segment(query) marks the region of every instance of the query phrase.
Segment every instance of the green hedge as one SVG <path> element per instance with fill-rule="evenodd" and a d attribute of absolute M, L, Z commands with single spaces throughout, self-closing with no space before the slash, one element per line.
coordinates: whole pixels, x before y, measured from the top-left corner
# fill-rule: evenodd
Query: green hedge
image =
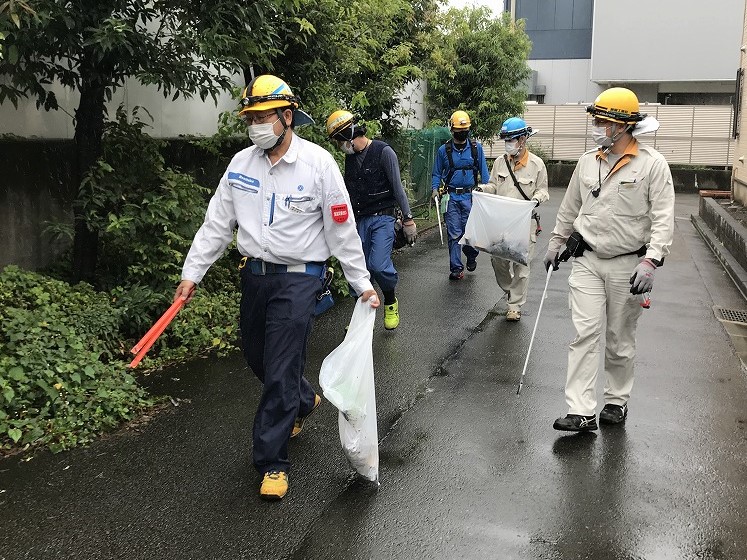
<path fill-rule="evenodd" d="M 131 293 L 120 291 L 116 297 L 83 284 L 75 286 L 9 265 L 0 275 L 0 450 L 7 451 L 28 446 L 46 445 L 55 452 L 92 440 L 94 436 L 134 418 L 154 402 L 137 383 L 127 366 L 132 356 L 127 353 L 135 340 L 121 335 L 133 312 Z M 179 315 L 145 358 L 142 368 L 152 368 L 214 349 L 225 351 L 232 349 L 236 340 L 238 304 L 238 292 L 229 290 L 218 294 L 210 294 L 203 290 Z"/>

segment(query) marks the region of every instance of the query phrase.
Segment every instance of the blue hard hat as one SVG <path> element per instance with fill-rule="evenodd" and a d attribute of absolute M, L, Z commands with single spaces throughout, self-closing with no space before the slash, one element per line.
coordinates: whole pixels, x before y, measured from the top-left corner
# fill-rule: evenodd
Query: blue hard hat
<path fill-rule="evenodd" d="M 532 135 L 532 128 L 528 126 L 524 120 L 518 117 L 511 117 L 504 122 L 501 128 L 499 136 L 501 140 L 507 140 L 517 138 L 525 135 L 530 136 Z"/>

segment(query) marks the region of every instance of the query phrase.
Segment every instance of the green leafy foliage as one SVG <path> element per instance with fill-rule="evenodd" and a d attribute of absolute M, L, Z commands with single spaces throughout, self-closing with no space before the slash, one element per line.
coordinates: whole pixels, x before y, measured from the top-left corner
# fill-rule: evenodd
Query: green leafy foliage
<path fill-rule="evenodd" d="M 231 87 L 233 73 L 244 64 L 266 60 L 275 50 L 276 35 L 272 19 L 276 10 L 293 11 L 297 3 L 293 0 L 269 0 L 250 2 L 231 0 L 215 0 L 208 3 L 185 0 L 72 0 L 68 2 L 36 0 L 27 4 L 33 8 L 33 17 L 18 18 L 28 12 L 25 2 L 14 1 L 17 6 L 10 14 L 14 24 L 0 27 L 6 36 L 4 46 L 5 63 L 0 65 L 0 74 L 8 74 L 9 82 L 0 82 L 0 103 L 6 98 L 15 103 L 23 96 L 36 96 L 41 107 L 56 109 L 58 104 L 48 86 L 56 80 L 70 88 L 100 87 L 102 96 L 110 100 L 114 91 L 123 85 L 129 76 L 145 84 L 157 84 L 166 96 L 173 97 L 199 95 L 203 100 Z M 78 122 L 76 131 L 91 124 Z M 8 55 L 12 48 L 17 54 L 12 61 Z"/>
<path fill-rule="evenodd" d="M 126 371 L 118 329 L 122 314 L 112 307 L 106 294 L 95 292 L 90 286 L 83 284 L 72 287 L 63 282 L 8 266 L 0 275 L 0 424 L 0 449 L 29 444 L 45 444 L 55 451 L 88 441 L 96 434 L 132 418 L 152 402 Z"/>
<path fill-rule="evenodd" d="M 377 123 L 372 131 L 380 130 L 384 137 L 392 137 L 399 128 L 401 115 L 398 106 L 397 94 L 407 82 L 422 77 L 421 64 L 425 61 L 437 20 L 438 2 L 434 0 L 380 0 L 376 2 L 361 0 L 300 0 L 298 13 L 286 12 L 279 14 L 279 52 L 272 55 L 268 66 L 254 65 L 255 73 L 272 71 L 287 80 L 294 92 L 300 95 L 306 108 L 321 126 L 302 131 L 313 141 L 326 143 L 323 126 L 328 116 L 337 109 L 346 108 L 360 115 L 369 123 Z"/>
<path fill-rule="evenodd" d="M 131 78 L 145 85 L 155 85 L 168 98 L 199 96 L 203 101 L 231 88 L 235 73 L 252 64 L 266 64 L 277 51 L 276 12 L 293 13 L 299 6 L 299 0 L 260 0 L 249 2 L 234 0 L 214 0 L 208 3 L 189 0 L 75 0 L 28 0 L 34 16 L 23 17 L 19 8 L 0 13 L 0 104 L 8 100 L 16 106 L 21 98 L 31 97 L 46 110 L 60 108 L 52 86 L 61 85 L 80 95 L 75 111 L 76 187 L 85 178 L 107 172 L 99 164 L 107 101 Z M 75 279 L 95 282 L 99 230 L 90 228 L 91 222 L 84 223 L 84 201 L 76 199 L 73 203 L 75 222 L 71 270 Z"/>
<path fill-rule="evenodd" d="M 228 352 L 237 348 L 240 299 L 240 292 L 236 290 L 217 293 L 211 293 L 199 290 L 193 299 L 180 313 L 179 320 L 173 322 L 171 326 L 158 341 L 151 358 L 146 357 L 144 367 L 154 367 L 185 360 L 210 350 L 219 355 L 224 355 Z"/>
<path fill-rule="evenodd" d="M 160 142 L 147 136 L 137 110 L 131 119 L 120 109 L 116 120 L 107 124 L 102 157 L 83 183 L 79 198 L 86 223 L 101 231 L 98 275 L 102 292 L 85 283 L 72 286 L 60 280 L 8 266 L 0 276 L 0 450 L 29 445 L 46 445 L 55 451 L 90 441 L 96 434 L 131 419 L 152 402 L 127 370 L 128 350 L 169 306 L 191 239 L 202 222 L 210 190 L 197 185 L 191 177 L 165 166 Z M 211 351 L 220 354 L 236 348 L 239 296 L 236 251 L 232 250 L 210 269 L 192 302 L 183 309 L 145 357 L 142 368 L 155 368 Z"/>
<path fill-rule="evenodd" d="M 134 418 L 153 403 L 126 367 L 130 359 L 129 348 L 150 326 L 165 308 L 162 301 L 154 296 L 151 290 L 138 285 L 126 289 L 118 288 L 110 294 L 98 292 L 84 282 L 73 287 L 62 281 L 7 266 L 0 275 L 0 451 L 26 446 L 44 445 L 55 451 L 89 442 L 98 434 Z M 146 356 L 143 365 L 147 368 L 158 367 L 210 351 L 222 354 L 236 348 L 239 301 L 238 290 L 215 294 L 205 290 L 198 293 L 192 302 L 184 308 Z M 137 337 L 127 337 L 122 333 L 135 324 L 144 325 Z M 142 312 L 143 303 L 160 309 L 154 313 Z"/>
<path fill-rule="evenodd" d="M 99 287 L 110 289 L 116 286 L 142 284 L 157 293 L 172 290 L 180 279 L 181 265 L 190 246 L 192 238 L 202 222 L 206 206 L 205 200 L 210 191 L 194 182 L 191 176 L 166 167 L 161 153 L 162 143 L 144 133 L 145 124 L 139 119 L 139 110 L 135 109 L 132 120 L 121 108 L 117 113 L 117 120 L 106 124 L 102 157 L 84 180 L 78 198 L 81 203 L 86 224 L 90 229 L 100 231 L 100 256 L 97 274 Z"/>
<path fill-rule="evenodd" d="M 527 149 L 532 153 L 538 156 L 547 165 L 550 159 L 549 156 L 541 144 L 535 142 L 527 141 Z"/>
<path fill-rule="evenodd" d="M 431 53 L 428 74 L 428 116 L 439 124 L 444 124 L 454 110 L 460 109 L 467 111 L 471 115 L 473 132 L 477 138 L 491 139 L 499 132 L 501 124 L 506 118 L 523 114 L 523 103 L 527 95 L 523 84 L 529 75 L 529 69 L 526 63 L 531 44 L 524 30 L 523 20 L 512 22 L 508 13 L 493 18 L 488 8 L 466 8 L 462 10 L 451 9 L 446 15 L 443 22 L 443 36 Z"/>

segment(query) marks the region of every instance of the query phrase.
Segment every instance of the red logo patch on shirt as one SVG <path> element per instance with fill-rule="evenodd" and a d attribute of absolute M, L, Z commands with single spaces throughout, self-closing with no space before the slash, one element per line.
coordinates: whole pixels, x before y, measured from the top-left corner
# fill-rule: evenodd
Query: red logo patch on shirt
<path fill-rule="evenodd" d="M 340 204 L 336 205 L 331 205 L 331 211 L 333 219 L 336 223 L 345 223 L 348 218 L 348 208 L 347 204 Z"/>

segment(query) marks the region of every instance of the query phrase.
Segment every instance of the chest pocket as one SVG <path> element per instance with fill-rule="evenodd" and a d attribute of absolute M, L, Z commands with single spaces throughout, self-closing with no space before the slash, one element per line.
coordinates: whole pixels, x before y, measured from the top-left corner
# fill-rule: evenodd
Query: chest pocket
<path fill-rule="evenodd" d="M 599 197 L 595 197 L 592 193 L 599 185 L 599 180 L 597 175 L 592 176 L 590 175 L 587 176 L 579 174 L 580 189 L 582 200 L 582 207 L 581 212 L 588 215 L 594 215 L 598 213 L 600 206 Z M 610 188 L 615 188 L 605 184 L 601 189 Z"/>
<path fill-rule="evenodd" d="M 648 213 L 648 181 L 646 176 L 633 175 L 631 176 L 622 176 L 612 181 L 609 187 L 617 189 L 617 195 L 614 206 L 615 213 L 622 216 L 639 217 Z"/>
<path fill-rule="evenodd" d="M 317 210 L 319 206 L 318 200 L 315 196 L 309 195 L 285 194 L 277 193 L 275 197 L 275 204 L 278 215 L 281 216 L 288 214 L 293 215 L 301 215 L 311 213 Z"/>
<path fill-rule="evenodd" d="M 534 192 L 534 180 L 527 178 L 521 178 L 517 177 L 517 181 L 519 185 L 527 197 L 531 199 Z"/>

